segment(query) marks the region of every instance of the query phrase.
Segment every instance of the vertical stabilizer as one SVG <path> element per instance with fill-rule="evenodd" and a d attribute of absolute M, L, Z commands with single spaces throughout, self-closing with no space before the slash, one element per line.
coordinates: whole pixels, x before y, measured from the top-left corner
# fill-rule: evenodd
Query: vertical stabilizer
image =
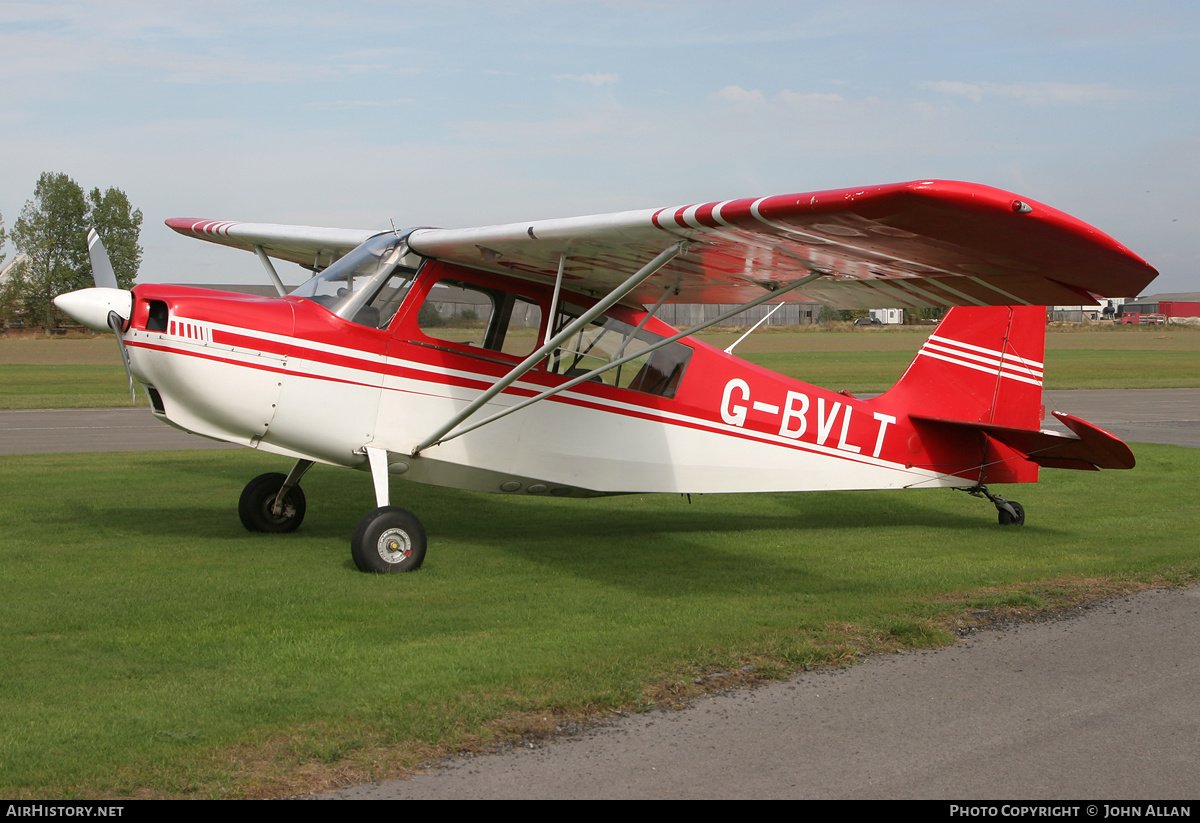
<path fill-rule="evenodd" d="M 1040 429 L 1046 312 L 1043 306 L 953 308 L 938 325 L 898 383 L 879 400 L 911 415 L 1034 430 Z"/>

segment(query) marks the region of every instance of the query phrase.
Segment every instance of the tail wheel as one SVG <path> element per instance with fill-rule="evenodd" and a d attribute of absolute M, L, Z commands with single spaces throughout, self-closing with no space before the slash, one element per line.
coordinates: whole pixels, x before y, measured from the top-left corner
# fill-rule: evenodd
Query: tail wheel
<path fill-rule="evenodd" d="M 426 537 L 424 529 L 417 517 L 407 510 L 399 507 L 385 506 L 376 509 L 365 516 L 359 523 L 352 540 L 352 555 L 356 566 L 360 571 L 380 574 L 415 571 L 422 565 L 426 552 Z"/>
<path fill-rule="evenodd" d="M 997 506 L 998 512 L 998 521 L 1000 526 L 1023 526 L 1025 522 L 1025 512 L 1022 505 L 1014 501 L 1006 501 L 1009 506 L 1011 506 L 1013 513 L 1011 513 L 1001 506 Z"/>
<path fill-rule="evenodd" d="M 282 508 L 278 514 L 274 510 L 275 501 L 287 478 L 282 473 L 268 473 L 259 476 L 250 481 L 244 489 L 239 500 L 238 510 L 241 521 L 248 531 L 275 533 L 285 533 L 295 531 L 303 521 L 306 509 L 305 494 L 298 485 L 291 488 L 284 497 Z"/>

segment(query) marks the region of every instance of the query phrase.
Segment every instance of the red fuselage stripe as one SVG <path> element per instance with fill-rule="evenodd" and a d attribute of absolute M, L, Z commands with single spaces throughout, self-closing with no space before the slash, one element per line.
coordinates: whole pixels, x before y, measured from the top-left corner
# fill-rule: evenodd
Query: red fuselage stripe
<path fill-rule="evenodd" d="M 747 428 L 731 431 L 715 423 L 711 424 L 693 419 L 680 420 L 651 412 L 625 408 L 617 409 L 608 404 L 560 394 L 547 399 L 556 403 L 698 431 L 844 459 L 853 462 L 874 465 L 872 461 L 859 459 L 854 453 L 817 449 L 802 440 L 782 441 L 756 430 Z M 334 354 L 316 349 L 302 348 L 308 359 L 320 363 L 371 372 L 381 377 L 388 375 L 426 383 L 482 390 L 493 384 L 495 377 L 487 374 L 475 379 L 446 374 L 432 375 L 423 370 L 386 364 L 375 361 Z M 382 378 L 378 383 L 314 374 L 293 369 L 255 364 L 204 352 L 192 351 L 137 341 L 126 341 L 127 346 L 187 356 L 254 370 L 318 380 L 339 384 L 354 385 L 449 399 L 447 395 L 434 392 L 419 392 L 380 385 Z M 221 332 L 237 339 L 253 350 L 267 351 L 271 348 L 282 349 L 280 343 Z M 509 387 L 503 394 L 524 397 L 533 396 L 536 392 L 519 387 Z M 293 348 L 290 357 L 298 356 Z"/>

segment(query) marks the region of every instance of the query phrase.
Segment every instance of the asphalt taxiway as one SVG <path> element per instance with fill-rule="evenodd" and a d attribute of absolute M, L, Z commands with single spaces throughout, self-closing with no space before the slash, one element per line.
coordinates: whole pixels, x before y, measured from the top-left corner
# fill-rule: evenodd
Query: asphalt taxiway
<path fill-rule="evenodd" d="M 0 410 L 0 454 L 27 454 L 230 448 L 239 447 L 188 433 L 165 424 L 154 417 L 148 407 L 105 409 Z"/>
<path fill-rule="evenodd" d="M 984 631 L 950 648 L 873 657 L 857 667 L 803 673 L 789 681 L 702 699 L 684 711 L 659 711 L 624 717 L 597 730 L 498 755 L 453 758 L 413 778 L 352 787 L 320 799 L 836 799 L 840 798 L 1062 800 L 1186 800 L 1196 797 L 1200 741 L 1200 703 L 1195 690 L 1200 664 L 1200 589 L 1151 592 L 1094 605 L 1071 617 Z"/>
<path fill-rule="evenodd" d="M 147 407 L 109 409 L 0 410 L 0 454 L 23 454 L 204 448 L 237 448 L 175 429 L 157 420 Z M 1045 391 L 1043 401 L 1047 409 L 1046 427 L 1066 431 L 1048 412 L 1052 409 L 1064 411 L 1089 421 L 1130 442 L 1151 442 L 1200 447 L 1200 389 L 1155 389 L 1147 390 Z"/>

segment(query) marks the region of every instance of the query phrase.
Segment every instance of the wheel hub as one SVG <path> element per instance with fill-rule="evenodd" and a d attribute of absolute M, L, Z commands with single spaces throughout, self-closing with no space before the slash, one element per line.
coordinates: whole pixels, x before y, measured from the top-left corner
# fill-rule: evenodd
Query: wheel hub
<path fill-rule="evenodd" d="M 284 522 L 295 516 L 296 512 L 295 506 L 289 501 L 285 500 L 283 505 L 277 512 L 274 504 L 276 499 L 272 496 L 265 501 L 264 512 L 266 517 L 276 522 Z"/>
<path fill-rule="evenodd" d="M 386 562 L 393 564 L 402 562 L 412 554 L 412 545 L 408 534 L 402 529 L 394 528 L 384 531 L 377 543 L 377 550 L 381 558 Z"/>

